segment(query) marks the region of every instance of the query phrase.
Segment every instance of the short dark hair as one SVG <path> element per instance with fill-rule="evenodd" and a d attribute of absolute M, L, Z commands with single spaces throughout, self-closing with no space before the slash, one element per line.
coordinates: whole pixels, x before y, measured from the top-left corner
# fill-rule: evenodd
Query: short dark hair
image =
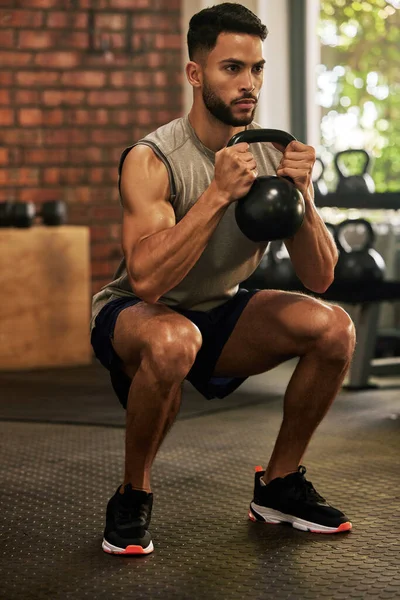
<path fill-rule="evenodd" d="M 200 51 L 210 52 L 216 45 L 219 34 L 223 33 L 242 33 L 257 36 L 263 41 L 266 39 L 268 32 L 267 28 L 254 13 L 242 5 L 230 2 L 226 2 L 202 10 L 193 16 L 190 21 L 187 36 L 188 51 L 190 60 L 194 60 L 194 56 Z"/>

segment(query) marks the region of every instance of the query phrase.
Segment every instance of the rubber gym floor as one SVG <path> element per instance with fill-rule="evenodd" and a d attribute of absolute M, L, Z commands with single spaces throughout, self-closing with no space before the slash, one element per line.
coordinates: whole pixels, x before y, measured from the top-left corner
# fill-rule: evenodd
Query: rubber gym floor
<path fill-rule="evenodd" d="M 349 534 L 321 535 L 300 532 L 288 526 L 253 523 L 246 516 L 252 494 L 254 465 L 266 465 L 280 424 L 283 394 L 294 364 L 288 364 L 265 375 L 252 378 L 226 400 L 206 401 L 189 386 L 185 386 L 181 411 L 155 462 L 153 480 L 155 500 L 151 531 L 156 552 L 143 558 L 109 556 L 100 550 L 106 503 L 120 482 L 123 466 L 124 414 L 112 392 L 106 373 L 100 366 L 0 374 L 1 495 L 0 598 L 7 600 L 105 598 L 216 600 L 241 599 L 400 599 L 400 466 L 400 380 L 379 380 L 380 388 L 355 393 L 343 390 L 312 440 L 304 461 L 308 477 L 323 496 L 351 517 L 353 529 Z"/>

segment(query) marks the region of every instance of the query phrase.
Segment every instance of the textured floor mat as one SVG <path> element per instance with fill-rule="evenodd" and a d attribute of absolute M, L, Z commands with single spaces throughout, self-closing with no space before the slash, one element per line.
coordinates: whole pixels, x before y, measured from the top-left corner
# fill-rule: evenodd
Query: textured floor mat
<path fill-rule="evenodd" d="M 351 517 L 354 529 L 350 534 L 321 536 L 300 532 L 286 526 L 272 526 L 249 522 L 246 513 L 252 496 L 253 466 L 267 462 L 281 420 L 281 400 L 177 421 L 161 450 L 155 465 L 153 483 L 155 503 L 151 530 L 156 552 L 146 558 L 111 557 L 100 550 L 106 502 L 121 480 L 124 429 L 68 425 L 0 422 L 1 457 L 0 494 L 1 545 L 0 552 L 0 597 L 8 600 L 104 598 L 215 600 L 316 599 L 389 599 L 400 598 L 399 487 L 400 422 L 398 392 L 369 392 L 356 396 L 340 396 L 314 438 L 305 459 L 308 475 L 320 493 Z"/>

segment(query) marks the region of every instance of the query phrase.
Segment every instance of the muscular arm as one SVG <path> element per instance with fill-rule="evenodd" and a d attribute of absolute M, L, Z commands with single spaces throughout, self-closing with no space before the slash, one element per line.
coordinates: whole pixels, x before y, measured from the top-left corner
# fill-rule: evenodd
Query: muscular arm
<path fill-rule="evenodd" d="M 313 198 L 312 187 L 304 195 L 306 206 L 305 218 L 300 229 L 293 238 L 289 240 L 285 240 L 285 244 L 287 248 L 297 275 L 304 285 L 309 289 L 317 293 L 322 293 L 330 286 L 333 281 L 334 275 L 334 269 L 338 259 L 338 254 L 335 242 L 326 227 L 315 206 Z"/>
<path fill-rule="evenodd" d="M 180 283 L 199 258 L 229 204 L 224 193 L 213 182 L 180 222 L 176 224 L 174 211 L 169 201 L 170 194 L 168 174 L 165 166 L 149 147 L 139 145 L 133 148 L 125 159 L 121 177 L 121 193 L 123 204 L 122 242 L 129 279 L 134 293 L 146 302 L 155 303 L 165 293 Z"/>
<path fill-rule="evenodd" d="M 295 272 L 305 287 L 317 293 L 322 293 L 330 286 L 334 278 L 334 269 L 338 259 L 338 252 L 334 241 L 318 213 L 314 203 L 314 192 L 311 180 L 312 170 L 315 160 L 315 149 L 297 141 L 293 141 L 284 149 L 274 144 L 279 150 L 283 151 L 281 162 L 277 170 L 278 175 L 286 175 L 292 178 L 296 186 L 303 194 L 306 209 L 303 224 L 294 237 L 285 241 Z"/>

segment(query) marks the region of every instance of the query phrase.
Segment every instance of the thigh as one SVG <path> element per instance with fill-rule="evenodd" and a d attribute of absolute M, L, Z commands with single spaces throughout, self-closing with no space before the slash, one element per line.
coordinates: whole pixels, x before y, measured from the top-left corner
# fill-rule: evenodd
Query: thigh
<path fill-rule="evenodd" d="M 311 345 L 329 325 L 334 317 L 334 307 L 322 301 L 300 293 L 288 292 L 273 290 L 262 290 L 253 296 L 245 308 L 238 321 L 217 362 L 214 375 L 219 376 L 228 376 L 245 377 L 265 372 L 290 359 L 305 354 Z"/>
<path fill-rule="evenodd" d="M 201 336 L 197 327 L 187 318 L 162 304 L 149 304 L 140 302 L 133 306 L 129 306 L 119 313 L 115 326 L 112 341 L 113 348 L 122 362 L 121 368 L 132 379 L 140 363 L 144 350 L 158 344 L 164 344 L 166 348 L 175 340 L 181 340 L 182 344 L 189 343 L 191 339 L 201 346 Z"/>

